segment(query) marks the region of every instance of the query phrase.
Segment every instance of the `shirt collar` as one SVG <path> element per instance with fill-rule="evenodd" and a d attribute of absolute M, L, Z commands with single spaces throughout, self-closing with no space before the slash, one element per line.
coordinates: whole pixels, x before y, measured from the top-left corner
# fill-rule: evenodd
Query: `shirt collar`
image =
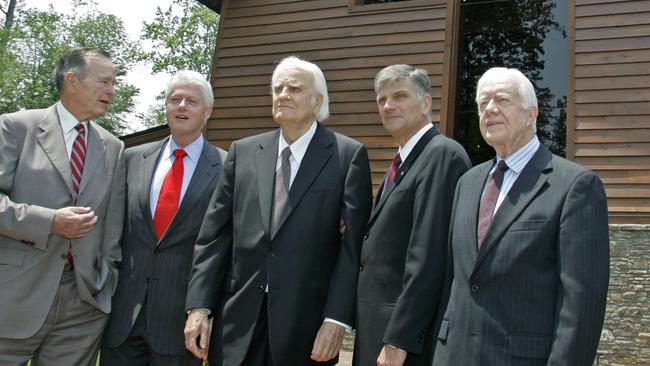
<path fill-rule="evenodd" d="M 165 148 L 163 157 L 166 159 L 170 159 L 173 154 L 173 151 L 177 149 L 183 149 L 187 153 L 187 157 L 194 163 L 198 162 L 198 161 L 203 149 L 204 141 L 202 134 L 191 143 L 183 148 L 179 147 L 171 135 Z"/>
<path fill-rule="evenodd" d="M 531 159 L 540 146 L 540 142 L 537 136 L 535 134 L 529 142 L 514 153 L 509 156 L 505 158 L 506 163 L 509 169 L 513 170 L 515 173 L 519 174 Z M 503 159 L 497 156 L 496 164 Z"/>
<path fill-rule="evenodd" d="M 299 165 L 300 164 L 312 139 L 315 134 L 317 126 L 316 120 L 314 121 L 306 133 L 305 133 L 291 144 L 289 145 L 284 138 L 282 133 L 280 131 L 279 142 L 278 157 L 285 147 L 289 146 L 293 157 Z"/>
<path fill-rule="evenodd" d="M 63 132 L 66 134 L 73 130 L 79 122 L 63 105 L 61 101 L 58 101 L 56 104 L 57 113 L 60 121 Z"/>
<path fill-rule="evenodd" d="M 399 147 L 398 152 L 400 154 L 400 158 L 402 162 L 406 161 L 407 157 L 421 138 L 429 129 L 433 128 L 433 125 L 430 123 L 428 123 L 424 126 L 409 139 L 404 145 Z"/>

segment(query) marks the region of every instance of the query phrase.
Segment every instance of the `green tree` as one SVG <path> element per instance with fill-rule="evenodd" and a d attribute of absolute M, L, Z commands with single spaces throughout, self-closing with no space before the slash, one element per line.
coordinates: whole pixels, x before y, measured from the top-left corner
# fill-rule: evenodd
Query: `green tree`
<path fill-rule="evenodd" d="M 132 65 L 138 43 L 130 41 L 119 18 L 99 12 L 93 2 L 85 2 L 74 0 L 75 13 L 71 15 L 59 14 L 52 6 L 46 11 L 30 9 L 16 11 L 13 27 L 8 34 L 6 53 L 0 56 L 0 113 L 7 113 L 22 109 L 45 108 L 57 101 L 58 97 L 53 78 L 53 71 L 59 58 L 73 47 L 97 47 L 105 49 L 113 55 L 116 66 L 119 80 Z M 121 134 L 127 127 L 126 117 L 134 112 L 133 98 L 140 92 L 136 87 L 122 82 L 118 82 L 115 97 L 107 115 L 96 121 L 114 134 Z"/>
<path fill-rule="evenodd" d="M 182 69 L 195 70 L 209 78 L 212 62 L 212 57 L 216 39 L 220 15 L 194 0 L 174 0 L 165 11 L 158 6 L 153 22 L 144 22 L 141 41 L 151 45 L 151 51 L 139 53 L 139 60 L 152 63 L 152 69 L 154 73 L 166 72 L 173 73 Z M 164 102 L 164 92 L 161 92 L 156 98 L 157 103 L 151 107 L 145 115 L 141 115 L 146 126 L 151 127 L 165 123 Z"/>

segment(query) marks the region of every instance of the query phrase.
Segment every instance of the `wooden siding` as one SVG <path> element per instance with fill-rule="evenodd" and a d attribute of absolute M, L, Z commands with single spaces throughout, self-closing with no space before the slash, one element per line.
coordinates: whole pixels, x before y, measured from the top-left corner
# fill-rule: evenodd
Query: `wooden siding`
<path fill-rule="evenodd" d="M 450 43 L 446 42 L 447 0 L 415 0 L 386 4 L 358 5 L 352 0 L 223 0 L 221 10 L 221 19 L 212 74 L 215 97 L 214 109 L 207 127 L 207 139 L 226 150 L 232 141 L 276 128 L 271 116 L 270 77 L 277 62 L 288 55 L 296 55 L 320 65 L 327 79 L 330 99 L 330 118 L 323 123 L 330 128 L 357 140 L 368 146 L 375 190 L 396 151 L 397 144 L 384 130 L 379 120 L 372 83 L 375 74 L 384 67 L 396 63 L 408 63 L 427 70 L 432 80 L 433 92 L 432 116 L 435 122 L 446 119 L 440 115 L 444 107 L 448 76 L 445 59 Z M 447 126 L 443 124 L 438 127 L 445 132 Z"/>
<path fill-rule="evenodd" d="M 607 192 L 611 223 L 650 223 L 650 0 L 625 1 L 621 0 L 573 0 L 574 6 L 568 19 L 576 28 L 570 27 L 570 40 L 574 41 L 573 45 L 574 53 L 570 52 L 569 99 L 569 120 L 567 128 L 567 151 L 570 158 L 595 170 L 602 178 Z"/>

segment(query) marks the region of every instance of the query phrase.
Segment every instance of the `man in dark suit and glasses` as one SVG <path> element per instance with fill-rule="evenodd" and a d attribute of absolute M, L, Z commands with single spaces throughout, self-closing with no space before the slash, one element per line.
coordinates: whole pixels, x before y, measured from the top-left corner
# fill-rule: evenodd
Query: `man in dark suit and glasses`
<path fill-rule="evenodd" d="M 363 232 L 371 207 L 371 187 L 368 157 L 364 146 L 349 138 L 330 131 L 320 124 L 328 117 L 328 94 L 323 72 L 315 65 L 292 56 L 281 61 L 272 75 L 273 118 L 280 129 L 234 142 L 225 161 L 222 178 L 211 201 L 195 246 L 194 261 L 186 305 L 190 313 L 185 327 L 186 346 L 199 357 L 206 357 L 208 341 L 208 314 L 214 319 L 208 357 L 211 365 L 261 365 L 294 366 L 336 363 L 345 328 L 353 326 L 357 277 Z M 345 231 L 340 228 L 341 218 L 345 224 Z"/>
<path fill-rule="evenodd" d="M 183 70 L 173 76 L 166 89 L 166 116 L 171 135 L 164 140 L 126 149 L 128 192 L 127 213 L 123 241 L 123 256 L 118 287 L 113 299 L 113 309 L 105 335 L 101 356 L 102 365 L 126 366 L 131 365 L 200 365 L 201 361 L 186 350 L 184 344 L 185 301 L 194 245 L 209 199 L 218 181 L 225 152 L 207 143 L 201 133 L 212 111 L 213 95 L 210 83 L 198 72 Z"/>
<path fill-rule="evenodd" d="M 478 82 L 476 100 L 478 105 L 480 130 L 486 142 L 496 150 L 496 158 L 472 169 L 461 178 L 456 189 L 450 233 L 451 256 L 453 260 L 453 272 L 449 275 L 450 296 L 440 327 L 434 358 L 434 366 L 546 365 L 591 366 L 594 360 L 603 322 L 609 274 L 609 245 L 606 197 L 601 181 L 595 173 L 579 165 L 554 155 L 536 137 L 537 101 L 532 83 L 516 69 L 494 68 L 487 71 Z"/>
<path fill-rule="evenodd" d="M 357 300 L 357 332 L 355 342 L 354 366 L 430 365 L 432 360 L 433 333 L 432 326 L 436 308 L 441 299 L 446 269 L 448 229 L 454 190 L 459 177 L 471 167 L 470 161 L 462 146 L 438 132 L 431 119 L 431 84 L 426 71 L 407 65 L 393 65 L 380 70 L 374 81 L 379 113 L 384 127 L 399 144 L 399 149 L 379 190 L 367 229 L 362 249 Z"/>

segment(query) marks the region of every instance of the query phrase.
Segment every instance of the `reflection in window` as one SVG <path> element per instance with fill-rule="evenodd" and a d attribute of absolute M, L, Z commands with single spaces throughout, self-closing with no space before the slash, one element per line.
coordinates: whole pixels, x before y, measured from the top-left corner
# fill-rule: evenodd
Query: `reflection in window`
<path fill-rule="evenodd" d="M 494 150 L 485 143 L 480 134 L 477 109 L 475 102 L 476 85 L 480 76 L 490 67 L 501 66 L 519 69 L 532 81 L 537 93 L 539 112 L 537 123 L 537 134 L 542 142 L 556 154 L 565 155 L 566 121 L 567 47 L 566 32 L 567 6 L 565 0 L 463 0 L 461 4 L 460 21 L 460 45 L 455 116 L 455 138 L 464 145 L 474 163 L 486 161 L 494 156 Z"/>

